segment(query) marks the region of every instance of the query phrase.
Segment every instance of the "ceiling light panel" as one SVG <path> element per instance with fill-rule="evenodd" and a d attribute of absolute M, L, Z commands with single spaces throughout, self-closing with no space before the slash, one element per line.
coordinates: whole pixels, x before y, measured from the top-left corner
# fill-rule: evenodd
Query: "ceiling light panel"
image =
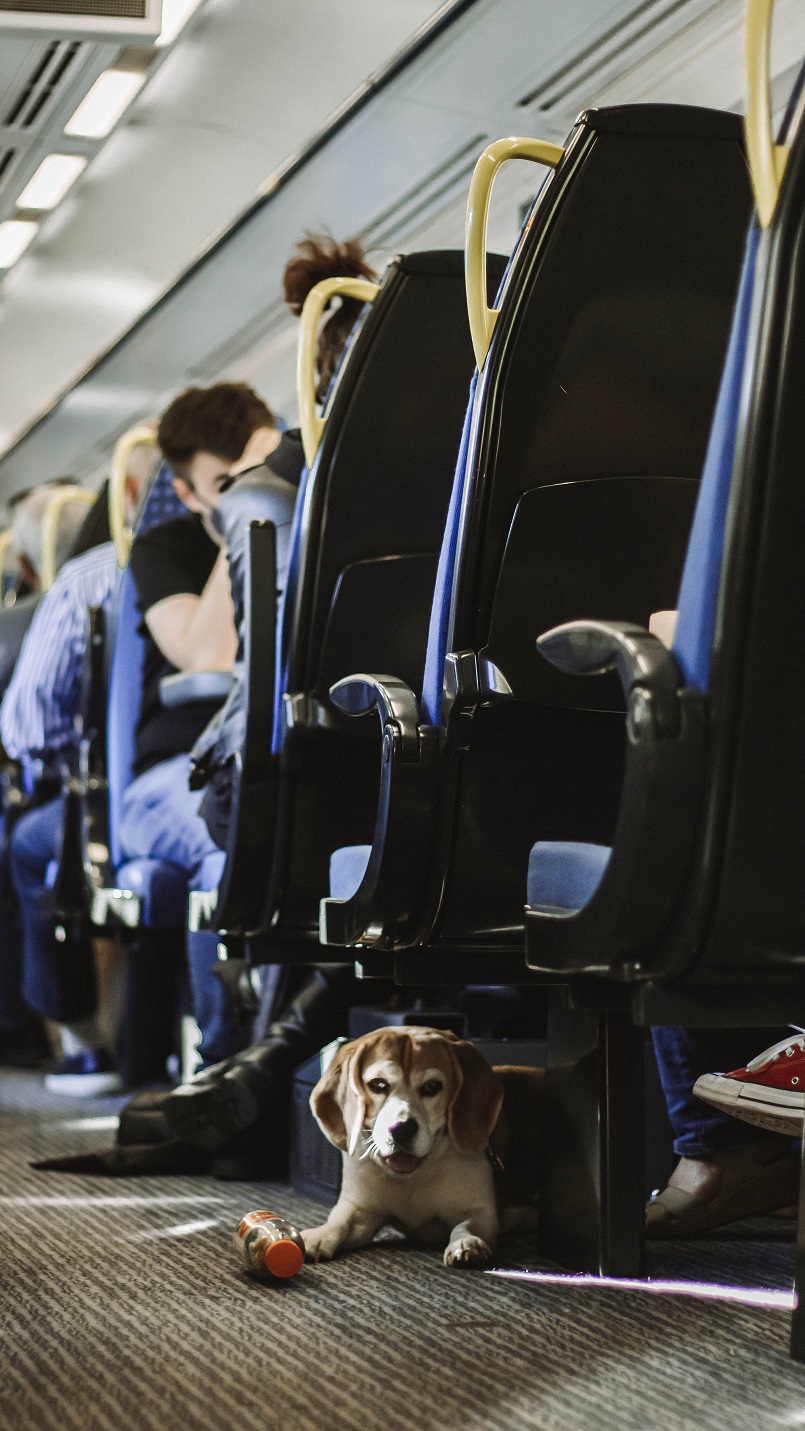
<path fill-rule="evenodd" d="M 168 45 L 173 41 L 201 2 L 201 0 L 163 0 L 162 13 L 162 29 L 155 43 L 161 47 Z"/>
<path fill-rule="evenodd" d="M 70 136 L 86 138 L 104 138 L 110 133 L 144 83 L 145 75 L 141 73 L 111 69 L 99 76 L 65 127 L 65 133 Z"/>
<path fill-rule="evenodd" d="M 51 154 L 44 159 L 20 195 L 17 201 L 19 209 L 48 210 L 56 207 L 71 186 L 85 168 L 88 161 L 85 156 L 61 154 Z"/>
<path fill-rule="evenodd" d="M 20 257 L 34 237 L 37 231 L 38 226 L 34 221 L 14 220 L 8 220 L 0 225 L 0 269 L 6 269 L 12 266 Z"/>

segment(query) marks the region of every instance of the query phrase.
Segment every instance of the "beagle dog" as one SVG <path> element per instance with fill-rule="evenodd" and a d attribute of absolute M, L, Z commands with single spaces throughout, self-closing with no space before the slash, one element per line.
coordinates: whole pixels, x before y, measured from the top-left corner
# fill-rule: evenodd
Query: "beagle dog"
<path fill-rule="evenodd" d="M 317 1122 L 331 1143 L 343 1151 L 343 1176 L 339 1200 L 322 1226 L 302 1232 L 309 1260 L 330 1259 L 339 1251 L 369 1246 L 381 1228 L 391 1225 L 419 1240 L 447 1243 L 444 1258 L 446 1267 L 478 1265 L 490 1260 L 501 1226 L 495 1177 L 506 1142 L 505 1120 L 502 1115 L 506 1075 L 520 1075 L 520 1086 L 532 1076 L 542 1078 L 537 1070 L 494 1070 L 474 1046 L 448 1032 L 410 1026 L 381 1028 L 341 1047 L 311 1095 L 310 1105 Z M 534 1224 L 535 1208 L 508 1206 L 503 1215 L 505 1230 Z"/>

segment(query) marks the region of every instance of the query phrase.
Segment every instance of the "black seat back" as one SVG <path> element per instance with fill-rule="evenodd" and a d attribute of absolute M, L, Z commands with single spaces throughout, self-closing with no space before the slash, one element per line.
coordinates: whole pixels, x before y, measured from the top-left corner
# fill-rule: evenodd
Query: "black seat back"
<path fill-rule="evenodd" d="M 326 891 L 331 849 L 371 837 L 378 783 L 378 735 L 376 719 L 352 723 L 339 714 L 328 698 L 335 681 L 358 670 L 392 671 L 420 690 L 436 568 L 473 364 L 464 290 L 463 255 L 454 251 L 408 255 L 393 262 L 354 339 L 329 404 L 327 423 L 305 495 L 304 527 L 284 667 L 289 728 L 284 736 L 285 774 L 275 852 L 274 877 L 264 924 L 282 904 L 282 927 L 289 923 L 315 933 L 319 900 Z M 503 258 L 489 257 L 489 283 L 493 292 L 506 266 Z"/>
<path fill-rule="evenodd" d="M 508 686 L 515 697 L 499 704 L 484 690 L 463 702 L 475 707 L 468 752 L 458 753 L 443 819 L 443 861 L 451 867 L 442 899 L 443 866 L 434 869 L 429 937 L 520 940 L 524 880 L 529 848 L 538 838 L 610 840 L 617 814 L 623 755 L 623 706 L 617 685 L 608 678 L 577 682 L 552 670 L 535 655 L 534 638 L 554 624 L 579 617 L 647 621 L 652 611 L 674 606 L 727 340 L 751 203 L 737 116 L 674 107 L 642 106 L 583 114 L 561 164 L 538 201 L 510 275 L 480 397 L 478 439 L 466 473 L 464 530 L 458 556 L 450 648 L 471 651 L 498 669 L 492 687 Z"/>

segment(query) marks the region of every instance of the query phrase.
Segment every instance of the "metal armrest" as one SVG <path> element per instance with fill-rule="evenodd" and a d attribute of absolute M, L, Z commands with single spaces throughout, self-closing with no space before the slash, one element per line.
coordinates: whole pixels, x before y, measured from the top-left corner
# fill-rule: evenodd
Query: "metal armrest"
<path fill-rule="evenodd" d="M 162 705 L 168 708 L 175 708 L 194 703 L 222 704 L 230 693 L 234 684 L 234 675 L 230 672 L 210 671 L 180 672 L 174 675 L 163 677 L 159 684 L 160 701 Z"/>
<path fill-rule="evenodd" d="M 617 671 L 626 699 L 638 688 L 650 697 L 652 718 L 660 735 L 676 735 L 679 728 L 678 690 L 681 678 L 679 668 L 673 655 L 656 636 L 639 626 L 626 622 L 574 621 L 550 630 L 537 639 L 538 652 L 551 664 L 567 674 L 594 675 Z"/>
<path fill-rule="evenodd" d="M 379 801 L 370 859 L 361 885 L 350 900 L 322 899 L 320 907 L 320 935 L 322 943 L 341 946 L 370 945 L 376 948 L 391 948 L 402 939 L 415 913 L 428 864 L 437 761 L 437 733 L 434 727 L 420 724 L 417 698 L 412 690 L 395 676 L 358 674 L 343 679 L 331 688 L 330 699 L 343 714 L 358 716 L 377 710 L 383 731 Z"/>
<path fill-rule="evenodd" d="M 412 690 L 401 680 L 393 676 L 359 674 L 342 679 L 331 688 L 330 697 L 334 705 L 343 713 L 350 716 L 361 716 L 376 708 L 383 728 L 394 726 L 399 734 L 402 759 L 408 761 L 417 759 L 419 755 L 419 714 L 417 700 Z"/>
<path fill-rule="evenodd" d="M 663 935 L 693 855 L 703 781 L 706 720 L 705 699 L 686 685 L 674 656 L 657 638 L 638 626 L 622 622 L 580 621 L 557 627 L 538 638 L 539 652 L 560 670 L 586 676 L 616 669 L 627 700 L 627 751 L 623 792 L 610 860 L 596 892 L 584 907 L 577 911 L 526 909 L 527 962 L 533 969 L 603 973 L 616 978 L 640 978 L 650 974 L 651 955 Z"/>

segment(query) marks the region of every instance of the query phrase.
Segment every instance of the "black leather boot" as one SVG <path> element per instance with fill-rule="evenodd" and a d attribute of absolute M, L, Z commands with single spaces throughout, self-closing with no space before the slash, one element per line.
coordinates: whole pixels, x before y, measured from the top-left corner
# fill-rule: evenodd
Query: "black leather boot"
<path fill-rule="evenodd" d="M 163 1102 L 160 1111 L 172 1136 L 198 1149 L 213 1151 L 275 1109 L 284 1113 L 289 1097 L 293 1069 L 344 1032 L 355 983 L 353 966 L 318 967 L 269 1030 L 265 1038 L 221 1064 L 204 1071 L 196 1080 L 173 1091 Z"/>

